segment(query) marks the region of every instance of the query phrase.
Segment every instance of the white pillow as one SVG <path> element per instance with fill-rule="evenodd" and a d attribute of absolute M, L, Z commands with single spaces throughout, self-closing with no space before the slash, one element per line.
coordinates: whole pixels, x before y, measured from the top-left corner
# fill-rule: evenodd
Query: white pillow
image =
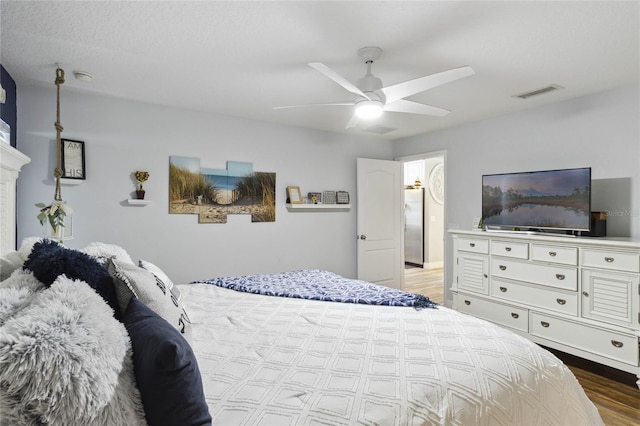
<path fill-rule="evenodd" d="M 114 257 L 122 261 L 132 264 L 135 264 L 125 249 L 117 245 L 98 242 L 92 242 L 80 251 L 82 251 L 95 259 L 104 266 L 109 258 Z"/>
<path fill-rule="evenodd" d="M 174 298 L 179 302 L 181 298 L 180 290 L 178 288 L 173 282 L 159 267 L 152 263 L 144 260 L 139 260 L 139 266 L 147 270 L 157 277 L 156 278 L 163 282 L 170 291 Z"/>
<path fill-rule="evenodd" d="M 41 242 L 44 238 L 36 237 L 26 237 L 22 242 L 18 252 L 23 261 L 26 261 L 31 253 L 33 247 L 36 243 Z"/>
<path fill-rule="evenodd" d="M 17 251 L 10 251 L 3 256 L 0 260 L 0 281 L 4 281 L 6 279 L 17 269 L 21 267 L 25 262 Z"/>
<path fill-rule="evenodd" d="M 139 392 L 136 388 L 130 339 L 125 326 L 114 318 L 112 310 L 98 294 L 84 282 L 61 276 L 48 288 L 33 286 L 33 275 L 24 273 L 25 286 L 0 285 L 0 301 L 16 305 L 2 310 L 0 333 L 0 357 L 2 364 L 0 371 L 2 424 L 103 425 L 123 424 L 130 425 L 144 425 L 144 411 Z M 11 281 L 21 277 L 17 273 L 12 275 Z"/>
<path fill-rule="evenodd" d="M 111 257 L 107 263 L 106 267 L 113 279 L 120 309 L 124 313 L 132 296 L 136 297 L 160 316 L 176 328 L 189 343 L 191 339 L 191 322 L 181 302 L 173 297 L 166 284 L 152 273 L 143 268 Z"/>

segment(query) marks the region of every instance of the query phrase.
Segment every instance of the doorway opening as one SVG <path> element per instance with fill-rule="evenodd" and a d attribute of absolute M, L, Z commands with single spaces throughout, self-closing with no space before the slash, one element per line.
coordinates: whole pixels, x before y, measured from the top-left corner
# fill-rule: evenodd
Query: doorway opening
<path fill-rule="evenodd" d="M 443 275 L 444 261 L 445 219 L 445 174 L 446 152 L 440 151 L 397 159 L 403 162 L 404 178 L 404 207 L 405 221 L 404 238 L 405 290 L 426 295 L 436 302 L 443 303 L 444 282 Z"/>

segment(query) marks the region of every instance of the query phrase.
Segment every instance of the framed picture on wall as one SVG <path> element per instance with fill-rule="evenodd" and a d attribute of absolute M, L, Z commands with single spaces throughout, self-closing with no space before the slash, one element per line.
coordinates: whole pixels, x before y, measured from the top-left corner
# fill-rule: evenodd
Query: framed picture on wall
<path fill-rule="evenodd" d="M 79 179 L 83 180 L 86 179 L 85 160 L 85 146 L 83 141 L 67 139 L 61 139 L 61 158 L 62 178 L 69 179 Z"/>
<path fill-rule="evenodd" d="M 308 199 L 311 204 L 322 204 L 323 200 L 322 197 L 322 193 L 318 192 L 309 192 L 308 195 Z"/>
<path fill-rule="evenodd" d="M 302 204 L 302 197 L 301 192 L 299 186 L 287 186 L 287 193 L 288 199 L 290 204 Z"/>

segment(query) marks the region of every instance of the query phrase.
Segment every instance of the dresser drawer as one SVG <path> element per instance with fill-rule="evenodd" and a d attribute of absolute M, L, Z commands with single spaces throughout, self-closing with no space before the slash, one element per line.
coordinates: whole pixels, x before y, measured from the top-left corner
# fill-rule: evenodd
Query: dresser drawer
<path fill-rule="evenodd" d="M 458 238 L 458 250 L 469 252 L 484 254 L 489 254 L 489 241 L 486 239 L 477 238 L 479 239 L 471 238 Z"/>
<path fill-rule="evenodd" d="M 573 291 L 577 291 L 577 268 L 572 267 L 542 264 L 537 264 L 495 257 L 491 259 L 491 264 L 490 268 L 492 277 L 499 277 L 549 286 Z"/>
<path fill-rule="evenodd" d="M 606 357 L 625 363 L 636 366 L 638 365 L 638 338 L 634 336 L 605 330 L 556 318 L 552 316 L 531 311 L 530 316 L 531 321 L 530 326 L 530 334 Z"/>
<path fill-rule="evenodd" d="M 548 310 L 562 313 L 574 316 L 578 316 L 578 296 L 577 292 L 573 292 L 563 291 L 546 287 L 538 287 L 534 285 L 526 285 L 493 279 L 490 286 L 490 295 L 503 300 L 535 306 Z"/>
<path fill-rule="evenodd" d="M 490 321 L 497 324 L 528 333 L 528 310 L 522 308 L 494 302 L 472 296 L 460 294 L 454 294 L 454 309 L 467 314 Z"/>
<path fill-rule="evenodd" d="M 577 265 L 578 257 L 578 247 L 566 247 L 547 245 L 531 244 L 531 260 L 538 261 L 550 262 L 569 265 Z"/>
<path fill-rule="evenodd" d="M 494 255 L 524 259 L 529 259 L 529 245 L 528 243 L 493 240 L 491 242 L 491 254 Z"/>
<path fill-rule="evenodd" d="M 640 253 L 636 252 L 630 252 L 592 249 L 582 249 L 582 265 L 584 266 L 609 269 L 622 271 L 635 272 L 640 272 Z"/>

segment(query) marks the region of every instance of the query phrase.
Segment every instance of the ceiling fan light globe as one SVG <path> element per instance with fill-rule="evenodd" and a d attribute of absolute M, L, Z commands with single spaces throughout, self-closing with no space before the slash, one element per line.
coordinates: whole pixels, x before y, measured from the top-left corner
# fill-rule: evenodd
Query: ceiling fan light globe
<path fill-rule="evenodd" d="M 383 110 L 383 106 L 381 102 L 377 101 L 366 100 L 359 102 L 356 106 L 356 114 L 359 118 L 367 120 L 376 118 L 382 115 Z"/>

